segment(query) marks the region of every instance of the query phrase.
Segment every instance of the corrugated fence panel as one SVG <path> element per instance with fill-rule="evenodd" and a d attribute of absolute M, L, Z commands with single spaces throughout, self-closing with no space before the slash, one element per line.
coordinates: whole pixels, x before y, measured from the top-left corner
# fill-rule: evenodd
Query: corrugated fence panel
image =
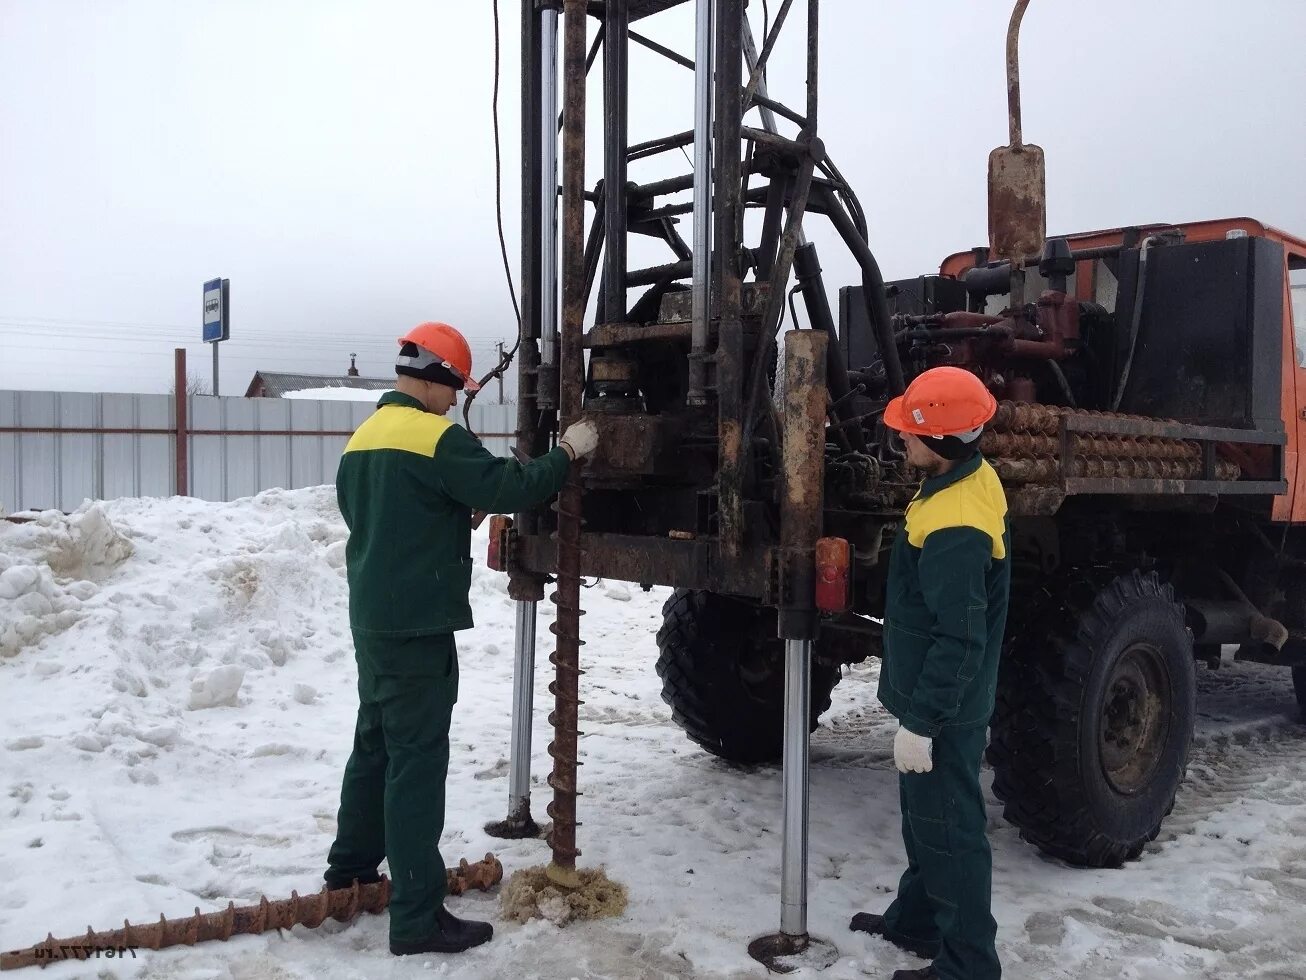
<path fill-rule="evenodd" d="M 224 436 L 192 436 L 189 442 L 188 470 L 189 474 L 189 494 L 208 500 L 226 500 Z M 229 399 L 214 397 L 190 397 L 188 404 L 188 427 L 192 430 L 222 430 L 224 426 L 223 403 Z"/>
<path fill-rule="evenodd" d="M 12 511 L 51 508 L 73 510 L 85 500 L 132 496 L 166 496 L 175 492 L 176 469 L 174 399 L 167 395 L 0 391 L 0 431 L 0 451 L 0 504 Z M 188 398 L 188 487 L 190 495 L 212 500 L 232 500 L 275 487 L 298 488 L 331 483 L 349 435 L 375 410 L 374 402 L 291 400 L 195 396 Z M 516 417 L 516 406 L 476 402 L 471 413 L 472 426 L 492 453 L 508 456 Z M 461 409 L 451 414 L 461 424 Z"/>
<path fill-rule="evenodd" d="M 102 474 L 99 486 L 90 488 L 96 498 L 110 498 L 142 495 L 140 475 L 141 463 L 141 435 L 127 432 L 106 432 L 98 437 L 101 444 L 101 466 Z M 132 430 L 141 428 L 138 396 L 126 394 L 106 394 L 98 396 L 101 402 L 100 425 L 107 430 Z M 161 436 L 169 446 L 169 458 L 171 461 L 171 439 L 167 436 Z M 164 427 L 171 427 L 171 411 Z"/>
<path fill-rule="evenodd" d="M 225 472 L 225 491 L 222 499 L 232 500 L 254 495 L 262 489 L 259 468 L 258 437 L 246 435 L 222 435 Z M 224 429 L 245 432 L 255 429 L 257 422 L 257 403 L 263 399 L 222 398 Z"/>
<path fill-rule="evenodd" d="M 16 464 L 18 434 L 10 432 L 0 432 L 0 508 L 17 509 L 20 496 L 20 470 Z M 17 427 L 16 414 L 18 392 L 5 391 L 0 393 L 0 429 L 9 429 Z"/>
<path fill-rule="evenodd" d="M 516 422 L 516 405 L 485 402 L 479 399 L 474 402 L 470 416 L 471 426 L 488 450 L 496 455 L 505 456 L 509 455 L 514 438 L 507 434 L 515 432 Z M 461 409 L 456 411 L 457 421 L 462 422 Z"/>
<path fill-rule="evenodd" d="M 293 438 L 290 442 L 290 484 L 294 489 L 327 483 L 333 480 L 335 471 L 326 466 L 324 447 L 325 437 L 304 435 Z M 285 401 L 290 408 L 291 428 L 301 431 L 320 431 L 325 428 L 323 421 L 323 406 L 327 403 L 296 399 Z"/>
<path fill-rule="evenodd" d="M 255 404 L 256 428 L 269 434 L 256 438 L 257 485 L 261 489 L 278 488 L 294 489 L 291 473 L 291 441 L 297 437 L 281 434 L 290 430 L 292 400 L 274 399 L 247 399 Z"/>
<path fill-rule="evenodd" d="M 58 506 L 58 469 L 57 436 L 40 432 L 20 434 L 16 464 L 21 472 L 21 494 L 38 509 L 52 509 Z M 20 392 L 19 397 L 18 426 L 39 429 L 55 427 L 58 419 L 57 394 L 44 392 Z"/>
<path fill-rule="evenodd" d="M 99 460 L 102 436 L 87 431 L 51 437 L 57 442 L 57 508 L 64 510 L 76 509 L 85 499 L 99 497 Z M 65 393 L 57 396 L 58 406 L 57 416 L 61 426 L 78 429 L 91 429 L 99 427 L 100 396 L 88 393 Z"/>
<path fill-rule="evenodd" d="M 168 434 L 143 434 L 138 436 L 138 496 L 169 496 L 175 492 L 175 468 L 174 437 Z M 173 427 L 174 402 L 169 395 L 131 395 L 137 402 L 137 415 L 140 427 L 146 429 L 169 429 Z"/>

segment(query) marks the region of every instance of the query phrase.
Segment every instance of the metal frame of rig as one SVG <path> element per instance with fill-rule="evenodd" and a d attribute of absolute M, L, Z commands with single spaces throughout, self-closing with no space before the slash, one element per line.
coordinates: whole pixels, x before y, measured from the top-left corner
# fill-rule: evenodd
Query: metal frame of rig
<path fill-rule="evenodd" d="M 1306 519 L 1306 493 L 1296 493 L 1297 394 L 1285 269 L 1306 259 L 1306 243 L 1247 220 L 1141 227 L 1046 240 L 1043 150 L 1021 139 L 1017 44 L 1027 0 L 1016 0 L 1006 40 L 1010 143 L 989 158 L 989 246 L 949 257 L 938 274 L 886 285 L 871 249 L 862 206 L 818 136 L 820 0 L 805 0 L 806 101 L 799 111 L 772 98 L 765 73 L 796 0 L 780 0 L 759 51 L 743 0 L 696 0 L 693 60 L 645 36 L 641 24 L 691 0 L 522 0 L 522 324 L 519 355 L 518 452 L 537 457 L 582 412 L 601 430 L 596 457 L 571 476 L 554 509 L 495 519 L 490 564 L 509 572 L 518 625 L 508 813 L 492 834 L 533 836 L 529 764 L 537 604 L 555 575 L 557 606 L 550 817 L 554 876 L 565 882 L 575 869 L 581 575 L 729 596 L 776 611 L 770 637 L 783 642 L 784 812 L 780 932 L 753 944 L 760 960 L 806 949 L 807 752 L 814 669 L 862 660 L 877 648 L 888 542 L 918 484 L 880 419 L 884 404 L 922 369 L 946 362 L 976 371 L 1002 402 L 982 445 L 1008 489 L 1020 587 L 1033 593 L 1059 566 L 1142 575 L 1122 593 L 1185 621 L 1199 646 L 1244 641 L 1272 662 L 1306 640 L 1306 576 L 1299 636 L 1269 619 L 1265 596 L 1234 581 L 1149 552 L 1163 536 L 1191 533 L 1147 515 L 1162 509 L 1203 519 L 1222 501 L 1240 502 L 1214 520 L 1232 542 L 1245 529 L 1273 549 L 1262 525 Z M 635 44 L 694 72 L 694 129 L 632 145 L 628 136 L 629 54 Z M 861 285 L 840 290 L 838 327 L 804 223 L 813 216 L 828 220 L 860 269 Z M 1135 718 L 1152 665 L 1142 654 L 1135 675 L 1118 677 L 1121 739 L 1160 740 L 1169 726 Z M 1176 323 L 1185 326 L 1184 356 L 1228 362 L 1220 383 L 1195 387 L 1171 369 L 1167 345 L 1143 342 Z M 603 179 L 585 187 L 587 78 L 601 56 Z M 1023 822 L 1020 829 L 1047 850 L 1087 863 L 1117 863 L 1142 848 L 1136 839 L 1060 847 Z M 692 151 L 692 172 L 640 183 L 628 179 L 632 162 Z M 631 269 L 627 246 L 633 234 L 666 244 L 667 263 Z M 811 328 L 777 332 L 798 295 Z M 755 237 L 745 241 L 745 213 L 761 212 Z M 1084 381 L 1083 358 L 1103 366 L 1092 385 Z M 1273 568 L 1288 568 L 1286 530 Z M 1188 735 L 1166 748 L 1186 757 Z M 1109 283 L 1112 310 L 1095 302 Z M 1016 792 L 1000 771 L 998 793 Z M 677 223 L 692 217 L 689 242 Z"/>

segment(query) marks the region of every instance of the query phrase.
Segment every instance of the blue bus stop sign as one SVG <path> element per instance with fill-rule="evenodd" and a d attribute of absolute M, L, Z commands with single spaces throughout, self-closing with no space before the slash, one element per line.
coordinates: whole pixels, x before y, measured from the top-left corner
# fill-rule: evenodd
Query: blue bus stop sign
<path fill-rule="evenodd" d="M 215 279 L 203 283 L 203 316 L 202 339 L 204 343 L 214 343 L 229 339 L 229 279 Z"/>

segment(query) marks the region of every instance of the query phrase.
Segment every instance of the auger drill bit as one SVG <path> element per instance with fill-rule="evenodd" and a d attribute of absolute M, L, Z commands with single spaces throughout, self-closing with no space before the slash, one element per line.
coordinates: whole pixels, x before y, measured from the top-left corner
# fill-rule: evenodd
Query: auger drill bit
<path fill-rule="evenodd" d="M 552 628 L 557 644 L 550 661 L 555 665 L 555 677 L 549 687 L 556 705 L 549 717 L 555 736 L 548 749 L 554 763 L 548 782 L 555 794 L 546 810 L 554 823 L 548 838 L 553 857 L 546 874 L 561 887 L 574 888 L 579 884 L 576 872 L 576 811 L 578 750 L 580 574 L 580 546 L 582 490 L 578 468 L 574 466 L 558 498 L 557 547 L 556 620 Z M 582 407 L 584 362 L 581 336 L 585 312 L 584 211 L 585 98 L 585 39 L 587 8 L 585 0 L 566 0 L 564 8 L 563 94 L 562 311 L 560 355 L 560 411 L 563 427 L 579 418 Z"/>
<path fill-rule="evenodd" d="M 42 967 L 68 959 L 100 958 L 110 949 L 123 956 L 128 949 L 152 949 L 217 940 L 227 941 L 234 935 L 250 935 L 302 925 L 313 929 L 329 918 L 347 923 L 361 911 L 378 914 L 388 906 L 392 886 L 384 875 L 379 882 L 361 885 L 356 880 L 351 887 L 302 896 L 292 890 L 291 898 L 271 902 L 264 896 L 255 904 L 237 907 L 232 902 L 222 911 L 203 913 L 197 908 L 192 916 L 170 919 L 161 916 L 157 922 L 134 925 L 125 920 L 122 928 L 97 932 L 89 927 L 83 936 L 57 940 L 52 934 L 34 946 L 0 953 L 0 971 L 35 965 Z M 458 896 L 470 888 L 487 890 L 502 881 L 503 865 L 490 853 L 481 861 L 472 864 L 463 859 L 457 869 L 446 869 L 448 892 Z"/>

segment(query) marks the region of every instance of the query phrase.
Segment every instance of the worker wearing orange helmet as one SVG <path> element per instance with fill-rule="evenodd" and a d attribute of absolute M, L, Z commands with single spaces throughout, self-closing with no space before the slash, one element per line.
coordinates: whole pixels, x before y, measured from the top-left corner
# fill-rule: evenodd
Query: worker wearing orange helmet
<path fill-rule="evenodd" d="M 438 848 L 444 822 L 450 720 L 459 684 L 454 632 L 472 628 L 470 536 L 473 511 L 512 513 L 536 507 L 560 491 L 571 465 L 595 449 L 598 434 L 589 420 L 572 424 L 552 451 L 525 464 L 491 455 L 472 434 L 445 417 L 461 390 L 476 391 L 470 348 L 461 333 L 447 323 L 421 323 L 399 340 L 396 389 L 381 396 L 377 410 L 352 434 L 336 476 L 339 506 L 350 532 L 346 550 L 350 622 L 358 668 L 359 707 L 352 752 L 344 773 L 336 839 L 328 855 L 327 886 L 334 889 L 379 880 L 378 865 L 387 857 L 393 886 L 389 907 L 390 951 L 396 955 L 462 951 L 492 938 L 490 924 L 457 918 L 445 908 L 446 868 Z"/>
<path fill-rule="evenodd" d="M 849 928 L 877 935 L 933 963 L 928 967 L 896 971 L 894 980 L 995 980 L 1002 974 L 995 947 L 996 924 L 991 913 L 991 860 L 979 774 L 994 697 L 1010 587 L 1010 534 L 1005 495 L 996 473 L 979 452 L 979 436 L 997 408 L 993 397 L 976 375 L 953 366 L 924 371 L 885 408 L 884 423 L 902 435 L 909 463 L 926 473 L 893 547 L 888 574 L 879 700 L 900 721 L 894 745 L 908 864 L 895 899 L 883 915 L 862 912 L 854 915 Z"/>

